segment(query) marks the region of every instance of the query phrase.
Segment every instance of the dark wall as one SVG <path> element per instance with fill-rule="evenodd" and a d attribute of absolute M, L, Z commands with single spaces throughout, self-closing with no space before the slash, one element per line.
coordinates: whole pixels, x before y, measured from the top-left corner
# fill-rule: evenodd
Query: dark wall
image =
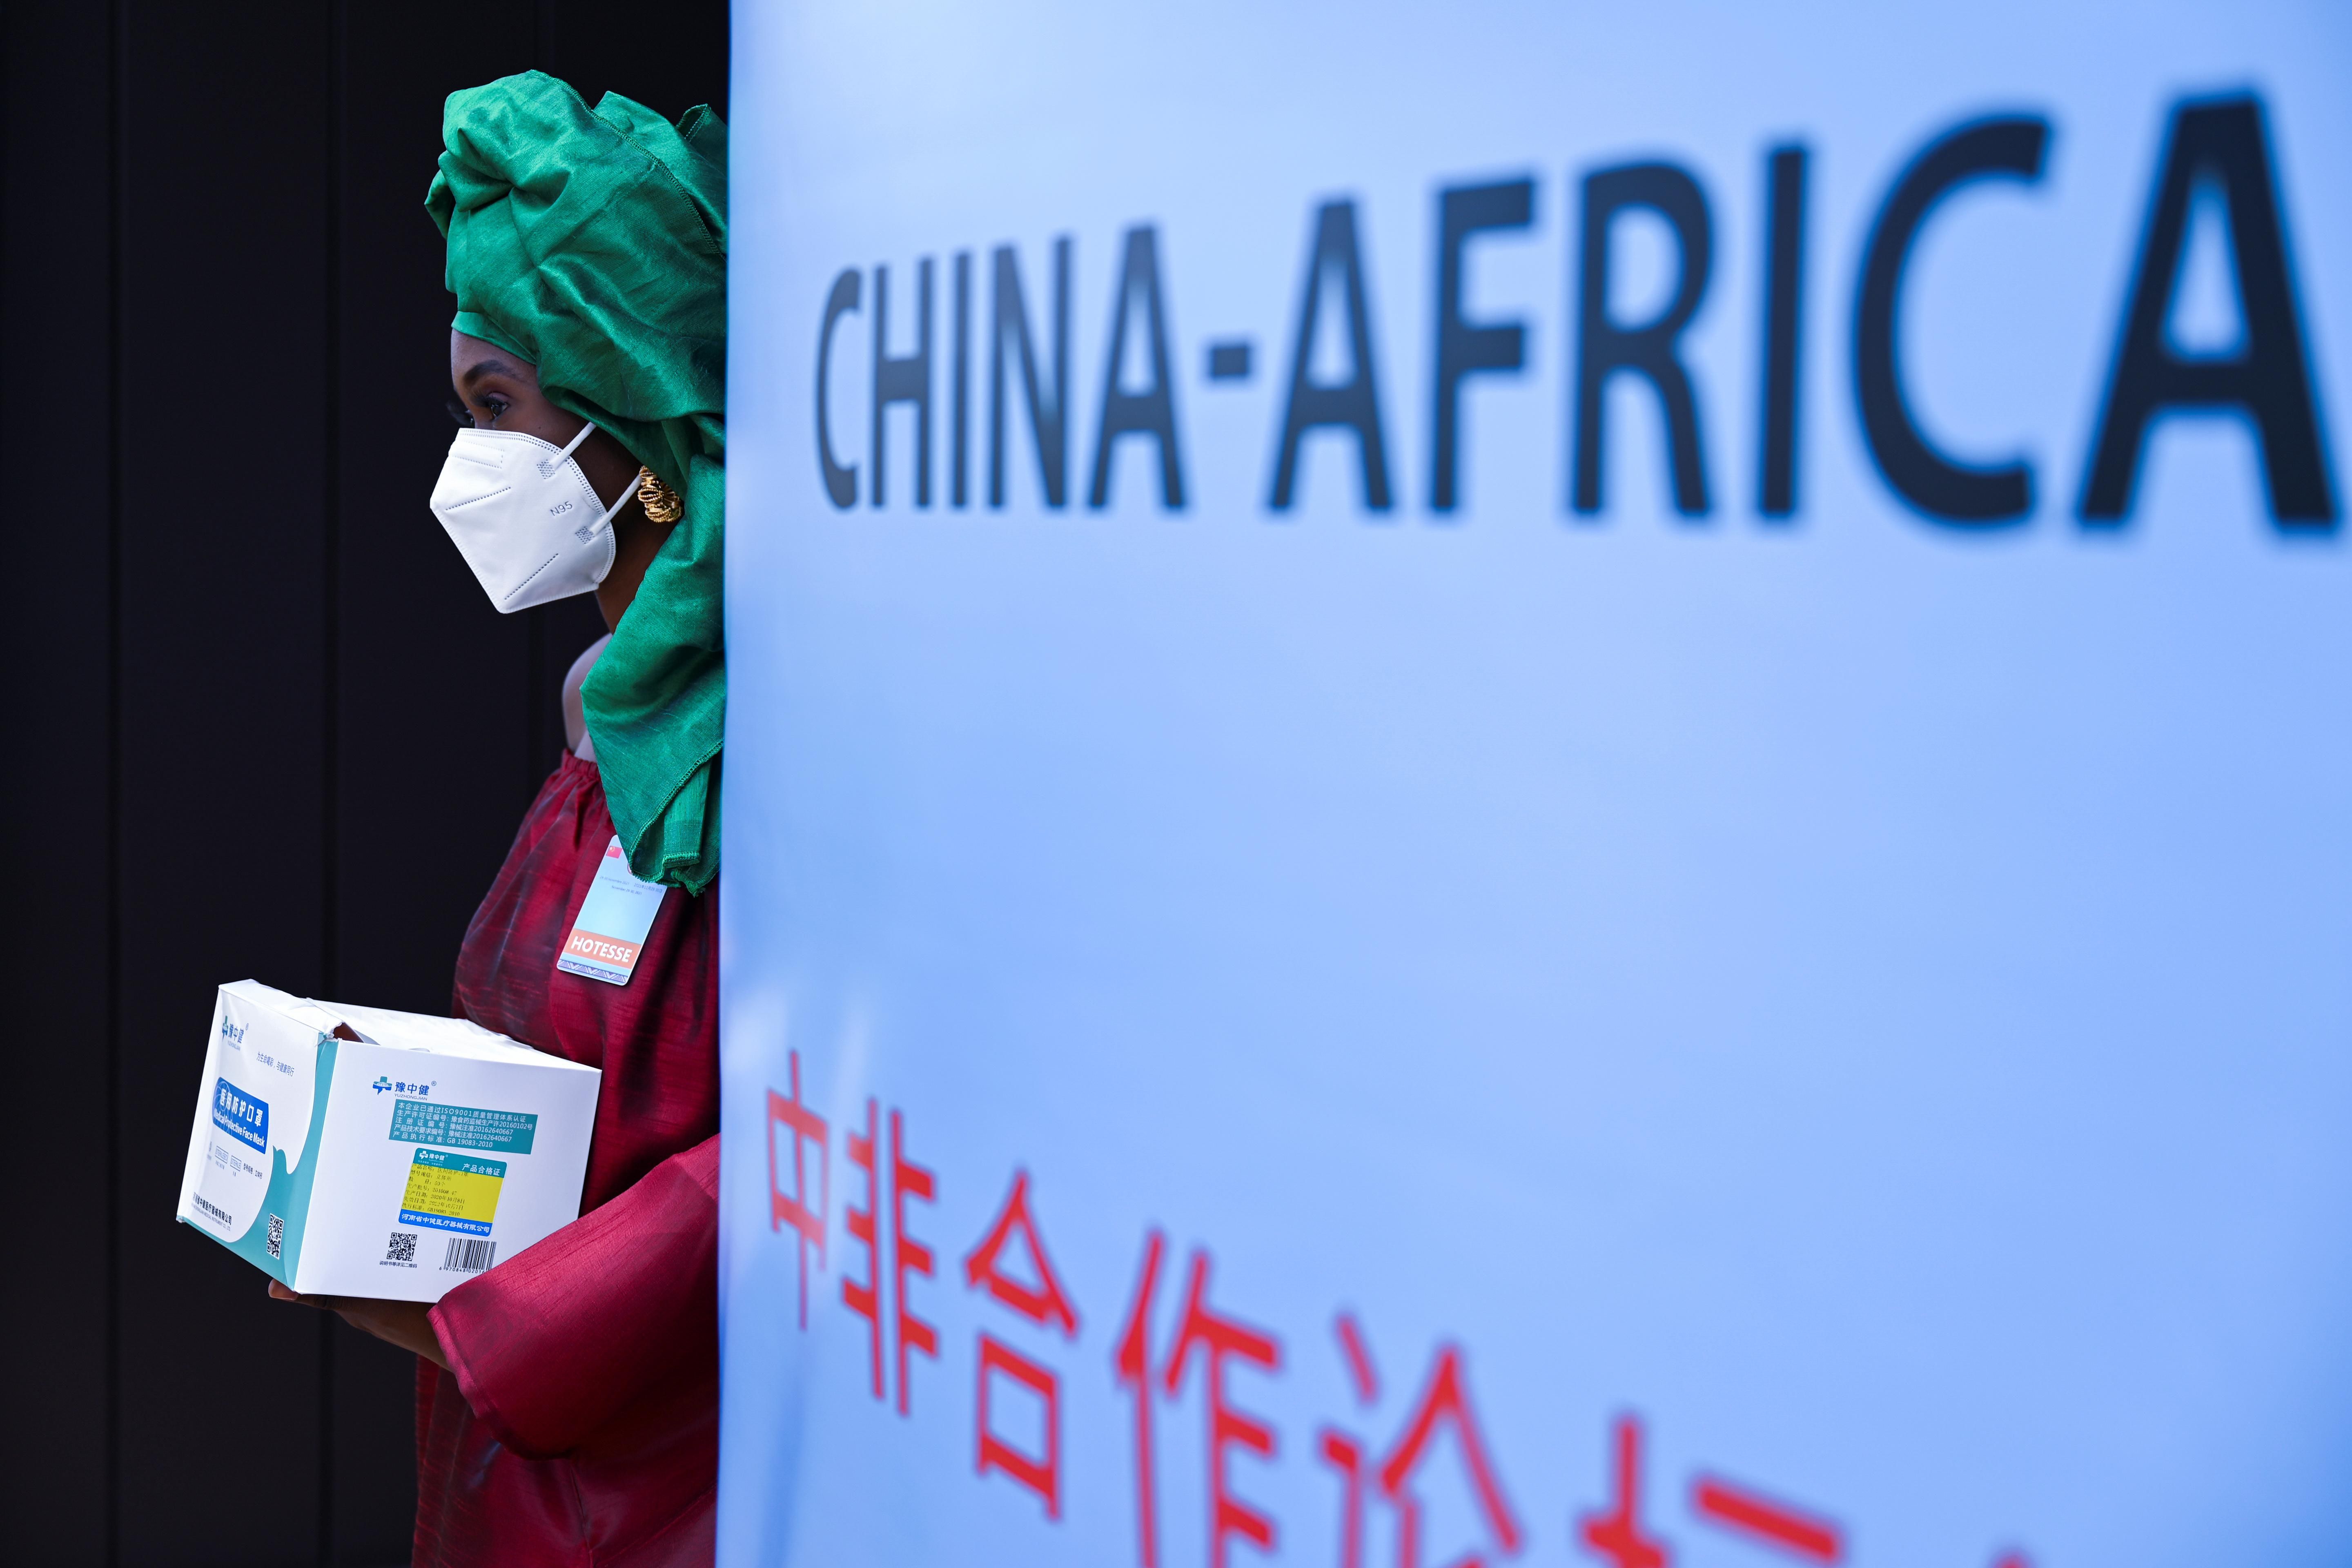
<path fill-rule="evenodd" d="M 413 1502 L 413 1359 L 304 1309 L 269 1302 L 257 1272 L 172 1220 L 214 984 L 249 974 L 298 992 L 414 1010 L 446 1011 L 457 942 L 562 740 L 554 688 L 572 656 L 603 629 L 585 598 L 506 618 L 495 616 L 424 505 L 450 438 L 440 241 L 422 208 L 446 92 L 536 64 L 595 97 L 614 89 L 670 114 L 726 97 L 724 0 L 251 7 L 123 0 L 9 0 L 0 119 L 0 457 L 9 476 L 6 735 L 0 798 L 13 893 L 0 903 L 8 987 L 9 1142 L 19 1247 L 1 1297 L 10 1365 L 0 1489 L 0 1561 L 56 1564 L 383 1564 L 406 1562 Z"/>

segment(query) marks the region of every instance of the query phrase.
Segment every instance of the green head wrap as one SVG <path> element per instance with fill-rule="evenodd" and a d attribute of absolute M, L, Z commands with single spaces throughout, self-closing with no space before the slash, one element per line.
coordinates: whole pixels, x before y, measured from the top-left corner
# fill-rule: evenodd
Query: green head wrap
<path fill-rule="evenodd" d="M 583 689 L 583 704 L 614 822 L 637 876 L 701 892 L 718 874 L 719 771 L 724 718 L 722 569 L 726 278 L 726 125 L 706 106 L 690 110 L 675 126 L 640 104 L 609 92 L 593 111 L 569 85 L 535 70 L 456 93 L 446 101 L 444 151 L 425 205 L 447 239 L 446 284 L 458 299 L 455 328 L 530 361 L 550 400 L 604 429 L 684 499 L 685 509 Z"/>

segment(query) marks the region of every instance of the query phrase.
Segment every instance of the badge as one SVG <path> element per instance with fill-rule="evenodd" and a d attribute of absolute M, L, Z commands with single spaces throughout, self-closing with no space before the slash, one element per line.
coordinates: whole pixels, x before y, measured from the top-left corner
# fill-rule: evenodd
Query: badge
<path fill-rule="evenodd" d="M 561 971 L 618 985 L 626 985 L 667 889 L 660 884 L 643 881 L 634 877 L 617 835 L 610 842 L 556 965 Z"/>

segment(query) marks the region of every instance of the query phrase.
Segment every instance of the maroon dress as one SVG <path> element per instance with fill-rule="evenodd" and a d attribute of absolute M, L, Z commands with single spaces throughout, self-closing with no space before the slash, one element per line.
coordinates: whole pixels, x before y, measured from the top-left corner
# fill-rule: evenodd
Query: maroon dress
<path fill-rule="evenodd" d="M 580 1219 L 446 1295 L 431 1316 L 454 1371 L 419 1360 L 417 1428 L 419 1506 L 413 1562 L 419 1568 L 709 1565 L 713 1560 L 718 1403 L 716 1258 L 719 1110 L 716 894 L 667 893 L 627 986 L 559 973 L 554 964 L 614 831 L 595 764 L 568 755 L 540 793 L 489 894 L 470 923 L 457 966 L 457 1005 L 463 1016 L 541 1049 L 604 1071 Z"/>

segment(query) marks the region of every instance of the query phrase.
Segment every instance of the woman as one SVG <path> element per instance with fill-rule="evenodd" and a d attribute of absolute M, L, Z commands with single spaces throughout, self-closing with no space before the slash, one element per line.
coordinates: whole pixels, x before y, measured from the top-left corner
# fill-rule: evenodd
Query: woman
<path fill-rule="evenodd" d="M 419 1355 L 417 1565 L 611 1564 L 639 1568 L 712 1562 L 717 1443 L 717 907 L 719 773 L 724 689 L 720 612 L 725 301 L 725 126 L 705 107 L 672 125 L 636 103 L 608 94 L 593 112 L 567 85 L 535 71 L 451 96 L 428 209 L 447 237 L 447 281 L 459 304 L 449 343 L 459 432 L 433 506 L 501 611 L 593 590 L 611 631 L 566 681 L 585 730 L 542 789 L 460 950 L 455 999 L 462 1016 L 604 1072 L 580 1220 L 447 1293 L 436 1305 L 300 1297 Z M 558 968 L 558 959 L 597 868 L 616 843 L 638 878 L 669 887 L 624 984 Z"/>

